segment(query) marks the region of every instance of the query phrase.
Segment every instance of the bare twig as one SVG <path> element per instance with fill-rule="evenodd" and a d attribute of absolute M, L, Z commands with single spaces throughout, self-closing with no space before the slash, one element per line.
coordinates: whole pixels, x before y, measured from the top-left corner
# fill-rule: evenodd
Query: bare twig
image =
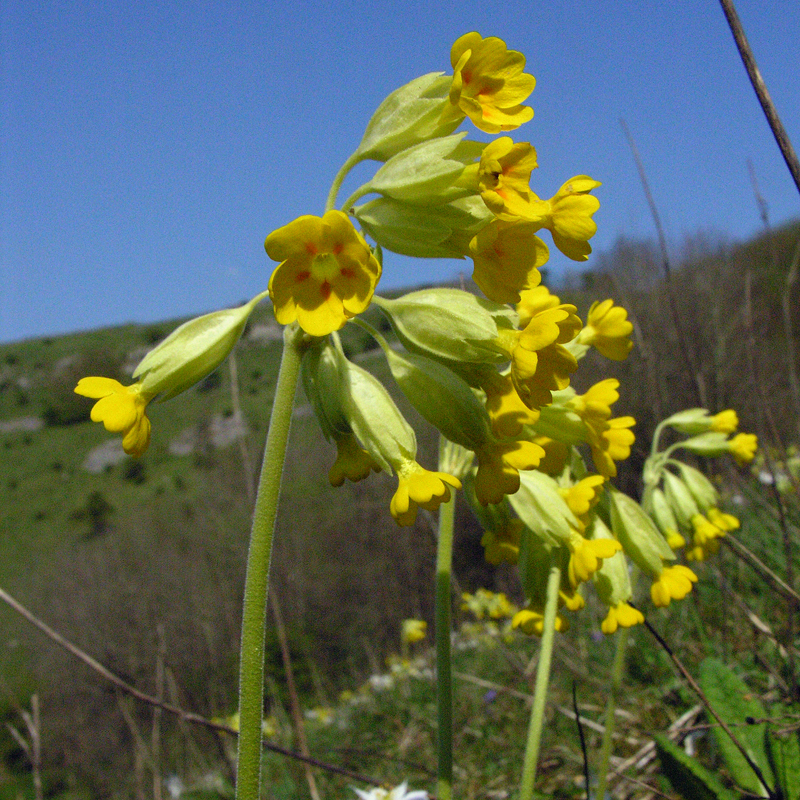
<path fill-rule="evenodd" d="M 229 725 L 211 720 L 193 712 L 189 712 L 170 703 L 164 702 L 139 690 L 112 672 L 37 617 L 23 605 L 0 587 L 0 599 L 37 628 L 49 638 L 111 684 L 140 701 L 161 709 L 176 716 L 181 720 L 212 730 L 225 732 L 237 736 L 239 731 Z M 309 756 L 305 756 L 267 741 L 262 741 L 262 745 L 265 749 L 338 775 L 376 786 L 381 786 L 383 781 L 340 767 L 326 763 Z"/>
<path fill-rule="evenodd" d="M 699 370 L 694 363 L 694 359 L 689 347 L 689 340 L 685 333 L 677 307 L 672 282 L 672 272 L 665 235 L 654 199 L 650 189 L 643 163 L 631 133 L 624 119 L 620 118 L 620 122 L 632 152 L 656 229 L 661 253 L 667 293 L 674 324 L 688 372 L 691 377 L 695 391 L 697 404 L 706 407 L 706 393 L 703 378 Z"/>
<path fill-rule="evenodd" d="M 800 193 L 800 162 L 771 99 L 765 83 L 758 68 L 732 0 L 720 0 L 721 5 L 749 78 L 791 175 Z"/>

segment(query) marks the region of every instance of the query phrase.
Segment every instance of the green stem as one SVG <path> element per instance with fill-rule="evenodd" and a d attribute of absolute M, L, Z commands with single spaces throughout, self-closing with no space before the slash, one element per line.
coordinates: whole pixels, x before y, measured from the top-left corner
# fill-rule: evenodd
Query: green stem
<path fill-rule="evenodd" d="M 284 344 L 254 511 L 247 564 L 242 621 L 239 699 L 240 724 L 238 747 L 236 800 L 258 800 L 260 793 L 264 675 L 265 630 L 270 563 L 275 522 L 294 399 L 301 361 L 303 332 L 294 324 L 284 328 Z"/>
<path fill-rule="evenodd" d="M 326 202 L 325 207 L 326 212 L 335 208 L 336 200 L 339 190 L 345 178 L 351 169 L 358 163 L 363 160 L 363 156 L 356 150 L 344 163 L 335 177 L 330 189 Z"/>
<path fill-rule="evenodd" d="M 520 791 L 520 800 L 531 800 L 533 796 L 537 765 L 544 719 L 544 714 L 549 681 L 555 635 L 555 624 L 561 578 L 561 566 L 554 563 L 550 567 L 547 584 L 539 662 L 537 668 L 533 701 L 529 725 Z"/>
<path fill-rule="evenodd" d="M 616 706 L 624 670 L 626 649 L 628 640 L 628 628 L 622 628 L 617 632 L 616 650 L 612 670 L 606 711 L 605 728 L 602 741 L 598 784 L 595 796 L 601 800 L 605 797 L 609 766 L 612 749 L 612 739 L 614 731 Z"/>
<path fill-rule="evenodd" d="M 437 800 L 451 800 L 453 764 L 452 745 L 453 731 L 452 708 L 451 624 L 451 577 L 455 506 L 455 496 L 453 492 L 449 501 L 440 505 L 437 550 L 435 602 L 435 623 L 438 733 L 437 744 L 438 749 Z"/>

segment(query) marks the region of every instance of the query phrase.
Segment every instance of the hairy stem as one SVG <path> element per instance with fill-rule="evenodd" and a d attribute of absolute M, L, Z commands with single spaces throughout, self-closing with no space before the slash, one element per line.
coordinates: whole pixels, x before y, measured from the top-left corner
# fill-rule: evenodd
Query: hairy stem
<path fill-rule="evenodd" d="M 239 698 L 240 726 L 238 745 L 236 800 L 258 800 L 260 794 L 264 677 L 265 629 L 270 566 L 275 523 L 295 392 L 299 374 L 301 358 L 302 331 L 294 324 L 284 328 L 284 345 L 255 505 L 246 572 L 241 642 Z"/>

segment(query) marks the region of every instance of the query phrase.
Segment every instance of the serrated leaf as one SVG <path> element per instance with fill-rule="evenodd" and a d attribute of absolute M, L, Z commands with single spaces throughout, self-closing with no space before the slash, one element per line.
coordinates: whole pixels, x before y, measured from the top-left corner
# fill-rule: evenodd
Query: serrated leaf
<path fill-rule="evenodd" d="M 722 785 L 715 775 L 708 770 L 698 761 L 688 755 L 666 737 L 660 734 L 653 737 L 662 767 L 674 790 L 687 800 L 738 800 L 737 795 Z"/>
<path fill-rule="evenodd" d="M 766 716 L 764 708 L 754 694 L 740 678 L 722 662 L 713 658 L 706 658 L 700 666 L 700 685 L 712 707 L 724 722 L 732 727 L 734 734 L 763 774 L 764 778 L 770 785 L 774 785 L 774 776 L 770 766 L 766 748 L 766 724 L 746 724 L 749 718 L 761 719 Z M 759 796 L 767 797 L 768 793 L 729 735 L 717 725 L 712 728 L 721 753 L 734 781 L 744 789 Z"/>

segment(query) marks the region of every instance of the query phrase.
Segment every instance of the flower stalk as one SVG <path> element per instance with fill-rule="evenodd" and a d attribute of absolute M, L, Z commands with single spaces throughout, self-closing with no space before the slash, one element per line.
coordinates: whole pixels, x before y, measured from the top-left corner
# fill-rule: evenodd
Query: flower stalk
<path fill-rule="evenodd" d="M 541 644 L 534 690 L 534 695 L 529 725 L 520 791 L 519 800 L 532 800 L 534 791 L 538 758 L 540 750 L 545 708 L 552 660 L 552 655 L 555 636 L 555 625 L 561 579 L 561 567 L 555 563 L 551 563 L 548 575 Z"/>
<path fill-rule="evenodd" d="M 440 506 L 437 549 L 435 599 L 435 626 L 437 693 L 437 732 L 438 763 L 436 800 L 452 800 L 453 763 L 452 744 L 453 733 L 451 643 L 451 579 L 455 508 L 455 495 Z"/>
<path fill-rule="evenodd" d="M 240 658 L 239 708 L 240 718 L 237 763 L 236 800 L 257 800 L 260 796 L 264 675 L 265 630 L 269 576 L 275 523 L 296 387 L 299 375 L 304 334 L 294 323 L 284 329 L 284 344 L 254 511 L 248 555 L 244 595 Z"/>
<path fill-rule="evenodd" d="M 607 701 L 605 727 L 602 740 L 600 762 L 598 772 L 599 776 L 596 797 L 601 798 L 605 797 L 614 731 L 616 706 L 625 665 L 625 657 L 628 640 L 628 628 L 623 627 L 617 632 L 615 657 L 612 668 L 608 699 Z"/>

